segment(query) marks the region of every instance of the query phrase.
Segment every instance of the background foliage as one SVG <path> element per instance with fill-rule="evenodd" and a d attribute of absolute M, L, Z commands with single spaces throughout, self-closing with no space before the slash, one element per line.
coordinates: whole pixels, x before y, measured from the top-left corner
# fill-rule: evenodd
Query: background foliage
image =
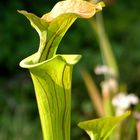
<path fill-rule="evenodd" d="M 27 139 L 34 140 L 40 140 L 42 139 L 37 107 L 32 83 L 28 71 L 19 67 L 19 62 L 24 58 L 37 51 L 39 40 L 37 33 L 31 27 L 28 21 L 24 17 L 17 13 L 17 9 L 23 9 L 36 14 L 40 16 L 49 11 L 58 0 L 40 0 L 36 1 L 30 0 L 31 1 L 23 0 L 25 1 L 13 0 L 1 0 L 0 3 L 0 48 L 1 46 L 0 55 L 0 140 L 23 140 Z M 104 7 L 103 13 L 106 30 L 111 42 L 120 70 L 121 77 L 120 81 L 125 82 L 128 86 L 128 91 L 133 92 L 140 96 L 140 41 L 139 37 L 140 33 L 140 20 L 139 15 L 140 1 L 138 0 L 133 1 L 129 0 L 115 0 L 111 6 Z M 78 122 L 86 119 L 95 118 L 97 114 L 95 114 L 79 71 L 83 67 L 88 69 L 98 84 L 102 76 L 96 77 L 92 69 L 98 64 L 102 64 L 100 50 L 96 36 L 90 25 L 89 20 L 78 19 L 66 34 L 59 47 L 58 53 L 77 54 L 82 54 L 83 58 L 75 68 L 73 76 L 72 101 L 72 140 L 77 139 L 83 140 L 87 137 L 77 126 Z"/>

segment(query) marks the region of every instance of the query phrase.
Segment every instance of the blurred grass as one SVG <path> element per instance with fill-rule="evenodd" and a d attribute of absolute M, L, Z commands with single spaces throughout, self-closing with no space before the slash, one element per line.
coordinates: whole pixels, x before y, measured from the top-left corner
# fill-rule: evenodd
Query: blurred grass
<path fill-rule="evenodd" d="M 58 0 L 43 0 L 37 1 L 29 0 L 31 1 L 6 0 L 8 1 L 1 0 L 0 3 L 0 48 L 1 46 L 0 55 L 0 140 L 23 140 L 27 139 L 34 140 L 40 140 L 42 139 L 38 114 L 33 87 L 28 72 L 17 65 L 24 58 L 37 51 L 39 40 L 37 34 L 30 26 L 28 21 L 23 17 L 17 13 L 16 9 L 23 9 L 36 14 L 39 16 L 49 11 Z M 114 53 L 117 59 L 120 70 L 121 81 L 126 83 L 128 86 L 128 91 L 133 92 L 140 96 L 140 41 L 139 37 L 140 33 L 140 20 L 139 16 L 140 0 L 133 1 L 127 0 L 116 0 L 113 5 L 105 7 L 103 12 L 105 27 L 113 48 Z M 79 71 L 80 68 L 86 67 L 94 78 L 97 83 L 97 85 L 102 77 L 95 77 L 92 71 L 95 66 L 101 62 L 101 56 L 98 43 L 96 39 L 96 34 L 92 30 L 88 21 L 79 18 L 70 29 L 62 41 L 59 48 L 58 53 L 78 53 L 83 55 L 82 59 L 76 67 L 75 66 L 73 77 L 72 102 L 72 140 L 77 139 L 85 140 L 89 137 L 81 130 L 77 127 L 77 123 L 86 119 L 94 118 L 96 117 L 95 110 L 92 106 Z"/>

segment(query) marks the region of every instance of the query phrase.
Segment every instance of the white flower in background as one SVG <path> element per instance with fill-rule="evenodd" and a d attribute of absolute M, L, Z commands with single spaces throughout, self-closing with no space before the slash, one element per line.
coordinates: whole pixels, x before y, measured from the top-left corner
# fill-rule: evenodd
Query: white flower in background
<path fill-rule="evenodd" d="M 94 71 L 95 73 L 95 74 L 99 75 L 104 74 L 111 74 L 112 72 L 110 68 L 105 65 L 97 65 Z"/>
<path fill-rule="evenodd" d="M 116 115 L 120 115 L 124 113 L 126 109 L 127 110 L 131 105 L 135 105 L 138 104 L 139 100 L 137 96 L 135 94 L 131 94 L 119 93 L 119 94 L 115 96 L 112 100 L 113 107 L 114 105 L 116 108 Z"/>
<path fill-rule="evenodd" d="M 114 78 L 110 78 L 110 79 L 103 81 L 101 84 L 102 89 L 103 93 L 116 93 L 118 86 L 118 85 L 115 79 Z"/>

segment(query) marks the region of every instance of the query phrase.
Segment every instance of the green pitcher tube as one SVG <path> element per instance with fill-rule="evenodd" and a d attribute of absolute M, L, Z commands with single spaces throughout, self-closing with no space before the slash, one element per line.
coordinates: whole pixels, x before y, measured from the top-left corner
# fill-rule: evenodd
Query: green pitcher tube
<path fill-rule="evenodd" d="M 40 63 L 34 64 L 32 63 L 32 59 L 33 59 L 35 54 L 21 61 L 20 66 L 24 68 L 28 68 L 30 72 L 33 82 L 35 90 L 38 107 L 39 111 L 40 117 L 43 133 L 44 140 L 70 140 L 70 126 L 71 106 L 71 85 L 72 73 L 73 65 L 78 62 L 81 56 L 79 55 L 57 55 L 50 59 L 42 62 Z"/>
<path fill-rule="evenodd" d="M 56 4 L 51 11 L 43 15 L 41 18 L 33 14 L 23 10 L 18 10 L 18 12 L 22 14 L 29 20 L 32 27 L 38 32 L 40 40 L 39 48 L 37 52 L 29 57 L 20 62 L 21 67 L 29 69 L 33 82 L 35 90 L 38 107 L 41 122 L 43 133 L 44 140 L 70 140 L 70 131 L 71 97 L 71 89 L 72 73 L 73 65 L 78 62 L 81 57 L 80 55 L 56 55 L 57 49 L 59 44 L 66 32 L 73 23 L 77 18 L 90 18 L 96 14 L 94 13 L 101 11 L 104 5 L 102 1 L 96 4 L 92 4 L 86 1 L 82 0 L 64 0 L 66 1 L 61 1 Z"/>

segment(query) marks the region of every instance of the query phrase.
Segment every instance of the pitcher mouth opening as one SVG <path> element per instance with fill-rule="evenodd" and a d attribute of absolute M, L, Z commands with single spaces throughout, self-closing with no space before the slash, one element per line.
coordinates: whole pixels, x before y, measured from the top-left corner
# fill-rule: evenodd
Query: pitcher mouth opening
<path fill-rule="evenodd" d="M 77 54 L 61 54 L 63 55 L 59 54 L 58 54 L 51 58 L 47 60 L 37 63 L 33 63 L 33 61 L 31 60 L 33 60 L 36 53 L 22 60 L 19 65 L 21 66 L 19 67 L 26 68 L 30 68 L 28 69 L 42 65 L 45 63 L 47 63 L 54 60 L 54 59 L 58 59 L 65 62 L 65 63 L 69 65 L 73 65 L 77 63 L 81 58 L 81 55 Z"/>

